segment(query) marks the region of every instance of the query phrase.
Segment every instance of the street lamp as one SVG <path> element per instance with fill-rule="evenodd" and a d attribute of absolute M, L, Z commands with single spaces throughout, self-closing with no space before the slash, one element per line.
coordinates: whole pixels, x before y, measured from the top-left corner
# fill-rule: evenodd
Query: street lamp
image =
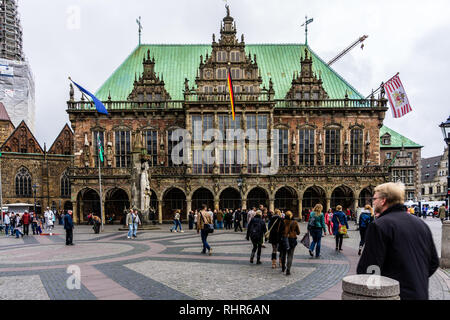
<path fill-rule="evenodd" d="M 238 187 L 240 192 L 241 202 L 241 206 L 240 204 L 241 210 L 243 205 L 242 201 L 243 203 L 242 197 L 243 181 L 243 179 L 242 178 L 238 178 L 237 180 L 238 184 Z"/>
<path fill-rule="evenodd" d="M 446 122 L 441 123 L 440 127 L 442 131 L 444 138 L 444 139 L 447 144 L 448 159 L 447 164 L 448 168 L 447 181 L 447 207 L 450 211 L 450 115 Z"/>
<path fill-rule="evenodd" d="M 33 188 L 34 198 L 34 213 L 35 217 L 37 213 L 36 208 L 37 210 L 36 205 L 36 193 L 37 189 L 39 186 L 35 184 L 31 187 Z"/>

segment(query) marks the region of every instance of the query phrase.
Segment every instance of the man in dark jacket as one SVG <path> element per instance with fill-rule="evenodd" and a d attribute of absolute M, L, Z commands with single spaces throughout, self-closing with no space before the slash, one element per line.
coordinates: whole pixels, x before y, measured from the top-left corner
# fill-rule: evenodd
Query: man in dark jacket
<path fill-rule="evenodd" d="M 237 232 L 238 227 L 242 233 L 243 232 L 242 228 L 240 224 L 241 218 L 241 214 L 240 209 L 237 209 L 234 214 L 234 231 Z"/>
<path fill-rule="evenodd" d="M 381 275 L 400 281 L 400 299 L 405 300 L 428 300 L 429 280 L 440 264 L 430 228 L 420 219 L 407 213 L 403 204 L 404 200 L 405 188 L 403 184 L 387 183 L 376 187 L 373 199 L 374 208 L 377 219 L 368 226 L 365 248 L 358 264 L 357 274 L 365 274 L 370 266 L 380 267 Z"/>
<path fill-rule="evenodd" d="M 74 227 L 72 217 L 72 211 L 69 210 L 67 214 L 65 214 L 63 220 L 64 228 L 66 231 L 66 245 L 73 245 L 73 231 Z"/>
<path fill-rule="evenodd" d="M 258 209 L 254 218 L 250 222 L 248 226 L 246 237 L 247 240 L 251 240 L 253 245 L 252 253 L 251 254 L 250 263 L 253 263 L 255 254 L 257 251 L 257 264 L 261 264 L 260 258 L 261 256 L 261 250 L 263 242 L 264 235 L 267 230 L 266 225 L 262 217 L 262 212 Z"/>

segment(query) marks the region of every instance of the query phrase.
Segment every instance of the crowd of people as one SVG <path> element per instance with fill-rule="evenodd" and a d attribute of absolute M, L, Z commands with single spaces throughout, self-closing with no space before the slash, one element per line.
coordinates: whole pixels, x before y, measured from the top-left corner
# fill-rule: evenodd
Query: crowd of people
<path fill-rule="evenodd" d="M 0 229 L 5 232 L 6 237 L 13 236 L 18 238 L 30 235 L 30 225 L 31 227 L 31 231 L 33 235 L 41 235 L 44 231 L 50 233 L 52 232 L 57 220 L 63 225 L 64 213 L 54 213 L 48 206 L 47 209 L 43 214 L 38 215 L 31 211 L 30 212 L 26 211 L 24 213 L 4 212 L 2 219 L 3 223 Z"/>

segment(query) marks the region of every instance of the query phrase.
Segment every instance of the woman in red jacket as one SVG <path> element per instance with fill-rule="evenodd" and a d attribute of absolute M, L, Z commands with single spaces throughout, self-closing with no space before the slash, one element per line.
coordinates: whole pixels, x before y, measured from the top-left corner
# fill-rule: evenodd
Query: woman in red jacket
<path fill-rule="evenodd" d="M 329 234 L 331 235 L 332 233 L 333 225 L 332 220 L 333 216 L 333 212 L 331 208 L 329 208 L 329 209 L 325 214 L 325 224 L 327 225 Z"/>

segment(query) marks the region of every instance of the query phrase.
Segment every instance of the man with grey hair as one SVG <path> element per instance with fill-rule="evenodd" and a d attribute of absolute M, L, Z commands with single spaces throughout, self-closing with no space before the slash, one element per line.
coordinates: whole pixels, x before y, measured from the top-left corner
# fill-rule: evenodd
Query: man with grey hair
<path fill-rule="evenodd" d="M 379 268 L 381 275 L 397 280 L 400 284 L 400 299 L 405 300 L 428 300 L 429 279 L 437 269 L 439 265 L 439 259 L 430 229 L 426 223 L 414 216 L 407 213 L 404 204 L 405 186 L 400 183 L 385 183 L 375 188 L 373 203 L 376 219 L 367 229 L 365 247 L 357 267 L 357 274 L 364 274 L 375 266 Z"/>

